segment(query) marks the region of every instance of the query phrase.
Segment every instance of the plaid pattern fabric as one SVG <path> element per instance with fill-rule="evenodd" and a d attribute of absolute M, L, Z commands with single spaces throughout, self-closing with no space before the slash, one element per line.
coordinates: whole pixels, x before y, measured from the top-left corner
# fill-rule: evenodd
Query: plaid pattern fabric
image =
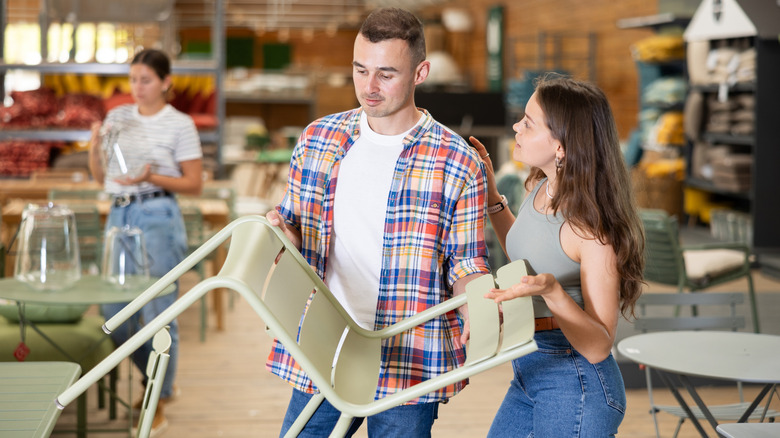
<path fill-rule="evenodd" d="M 484 235 L 485 179 L 482 164 L 474 149 L 424 111 L 424 120 L 404 138 L 404 148 L 396 164 L 384 227 L 385 239 L 375 326 L 380 329 L 437 304 L 452 296 L 452 285 L 457 280 L 474 273 L 489 273 Z M 302 232 L 302 255 L 324 279 L 332 229 L 334 197 L 340 161 L 359 135 L 360 108 L 324 117 L 308 126 L 301 136 L 292 157 L 287 192 L 277 210 Z M 463 363 L 465 359 L 465 349 L 460 340 L 461 331 L 460 322 L 454 311 L 442 317 L 384 342 L 382 346 L 382 364 L 376 397 L 381 397 L 439 375 Z M 300 390 L 311 393 L 317 390 L 280 343 L 275 342 L 266 365 L 268 369 Z M 414 402 L 427 403 L 449 399 L 465 386 L 465 380 L 420 398 Z"/>

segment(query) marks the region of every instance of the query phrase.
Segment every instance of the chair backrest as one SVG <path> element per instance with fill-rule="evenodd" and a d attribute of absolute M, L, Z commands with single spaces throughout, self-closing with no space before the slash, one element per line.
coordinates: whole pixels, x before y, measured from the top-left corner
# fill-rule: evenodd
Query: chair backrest
<path fill-rule="evenodd" d="M 261 222 L 247 222 L 238 226 L 233 232 L 227 257 L 219 275 L 234 278 L 247 284 L 264 302 L 266 309 L 255 309 L 265 322 L 269 333 L 276 338 L 280 339 L 318 387 L 331 387 L 337 390 L 341 398 L 354 403 L 367 403 L 373 399 L 379 374 L 380 356 L 380 338 L 371 339 L 357 335 L 358 329 L 322 281 L 308 265 L 299 253 L 285 250 L 283 241 L 271 228 Z"/>
<path fill-rule="evenodd" d="M 153 338 L 153 349 L 150 354 L 146 369 L 147 382 L 140 412 L 136 434 L 136 438 L 146 438 L 150 436 L 152 425 L 159 400 L 170 357 L 169 350 L 172 342 L 168 327 L 166 327 L 157 332 Z"/>
<path fill-rule="evenodd" d="M 645 280 L 668 285 L 677 285 L 681 291 L 685 280 L 685 266 L 679 241 L 678 226 L 676 219 L 662 210 L 642 209 L 640 214 L 644 227 L 646 239 L 645 255 L 646 261 L 644 276 Z"/>
<path fill-rule="evenodd" d="M 205 240 L 204 220 L 201 212 L 198 207 L 190 205 L 181 205 L 180 207 L 186 231 L 189 251 L 190 252 L 201 245 Z"/>
<path fill-rule="evenodd" d="M 108 200 L 111 196 L 101 189 L 58 189 L 54 188 L 49 190 L 48 195 L 48 199 L 51 201 L 70 200 Z"/>
<path fill-rule="evenodd" d="M 640 314 L 634 324 L 636 330 L 644 332 L 666 330 L 711 330 L 726 329 L 734 331 L 745 327 L 746 323 L 745 317 L 738 314 L 736 306 L 744 303 L 744 294 L 735 292 L 710 292 L 704 293 L 693 292 L 689 293 L 644 293 L 637 302 Z M 690 310 L 684 309 L 677 309 L 684 306 L 690 307 Z M 728 306 L 728 312 L 723 311 L 724 306 Z M 659 312 L 659 307 L 667 307 Z"/>
<path fill-rule="evenodd" d="M 103 248 L 103 237 L 104 231 L 97 206 L 81 202 L 75 202 L 69 203 L 64 199 L 60 204 L 68 208 L 73 211 L 75 216 L 78 239 L 80 257 L 82 270 L 97 273 L 101 264 L 101 256 Z"/>

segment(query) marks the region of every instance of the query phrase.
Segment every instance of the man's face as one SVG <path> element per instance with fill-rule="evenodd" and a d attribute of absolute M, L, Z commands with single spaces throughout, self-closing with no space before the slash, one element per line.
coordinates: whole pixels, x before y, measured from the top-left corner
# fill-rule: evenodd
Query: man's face
<path fill-rule="evenodd" d="M 403 109 L 413 104 L 413 98 L 414 88 L 420 75 L 418 74 L 419 66 L 412 66 L 410 49 L 405 41 L 398 39 L 394 39 L 373 43 L 358 34 L 354 45 L 353 78 L 357 98 L 367 115 L 374 118 L 391 117 Z"/>

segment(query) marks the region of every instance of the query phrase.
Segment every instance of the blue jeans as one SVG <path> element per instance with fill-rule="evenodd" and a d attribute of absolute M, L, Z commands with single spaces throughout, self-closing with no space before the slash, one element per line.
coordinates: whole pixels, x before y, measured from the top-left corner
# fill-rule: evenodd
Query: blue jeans
<path fill-rule="evenodd" d="M 625 389 L 621 373 L 612 355 L 598 364 L 591 364 L 573 348 L 560 330 L 536 332 L 535 339 L 539 347 L 538 351 L 512 361 L 514 377 L 489 430 L 488 437 L 532 437 L 536 438 L 591 437 L 611 437 L 615 435 L 624 416 L 626 404 Z"/>
<path fill-rule="evenodd" d="M 424 403 L 426 404 L 406 405 L 398 406 L 369 417 L 367 421 L 367 431 L 369 437 L 385 438 L 416 438 L 431 437 L 431 428 L 438 415 L 438 403 Z M 299 435 L 298 438 L 326 437 L 330 434 L 337 422 L 341 413 L 332 406 L 326 399 L 321 404 Z M 284 418 L 280 436 L 284 436 L 313 395 L 294 389 L 293 393 Z M 364 418 L 354 418 L 345 437 L 351 437 L 359 428 Z"/>
<path fill-rule="evenodd" d="M 175 199 L 171 197 L 159 197 L 140 201 L 135 201 L 124 207 L 112 207 L 106 222 L 106 229 L 116 226 L 128 225 L 142 230 L 150 265 L 150 275 L 160 277 L 166 274 L 184 258 L 187 248 L 187 239 L 181 212 Z M 116 345 L 121 345 L 142 327 L 145 321 L 151 321 L 178 298 L 178 283 L 174 292 L 152 300 L 111 334 L 112 339 Z M 172 341 L 170 349 L 170 358 L 160 397 L 167 398 L 173 395 L 173 384 L 176 373 L 178 354 L 178 322 L 174 320 L 169 324 Z M 150 352 L 153 350 L 151 339 L 133 353 L 132 360 L 144 375 Z M 101 306 L 106 320 L 120 311 L 127 303 L 113 303 Z"/>

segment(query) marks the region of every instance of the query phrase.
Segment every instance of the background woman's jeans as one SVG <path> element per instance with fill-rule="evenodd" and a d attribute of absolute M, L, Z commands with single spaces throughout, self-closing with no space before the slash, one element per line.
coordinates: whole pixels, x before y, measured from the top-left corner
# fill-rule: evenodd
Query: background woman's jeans
<path fill-rule="evenodd" d="M 490 429 L 488 437 L 552 437 L 556 438 L 575 437 L 610 437 L 615 435 L 624 416 L 626 403 L 625 389 L 621 373 L 612 355 L 598 364 L 591 364 L 573 348 L 560 330 L 536 332 L 535 339 L 539 347 L 538 351 L 512 361 L 514 377 Z"/>
<path fill-rule="evenodd" d="M 155 277 L 162 277 L 184 258 L 187 248 L 187 239 L 181 212 L 175 199 L 171 197 L 159 197 L 130 203 L 127 207 L 112 207 L 106 222 L 106 229 L 115 226 L 121 227 L 127 225 L 140 228 L 142 230 L 150 265 L 150 274 Z M 151 301 L 119 327 L 111 333 L 112 340 L 118 345 L 122 344 L 133 334 L 139 331 L 145 321 L 150 321 L 173 303 L 178 298 L 178 282 L 175 291 Z M 161 392 L 161 398 L 170 398 L 173 394 L 172 386 L 175 379 L 178 355 L 178 322 L 174 320 L 169 324 L 172 341 L 170 349 L 170 359 Z M 132 354 L 132 360 L 140 370 L 145 371 L 149 356 L 153 348 L 151 339 Z M 114 303 L 101 306 L 106 320 L 119 312 L 127 303 Z"/>

